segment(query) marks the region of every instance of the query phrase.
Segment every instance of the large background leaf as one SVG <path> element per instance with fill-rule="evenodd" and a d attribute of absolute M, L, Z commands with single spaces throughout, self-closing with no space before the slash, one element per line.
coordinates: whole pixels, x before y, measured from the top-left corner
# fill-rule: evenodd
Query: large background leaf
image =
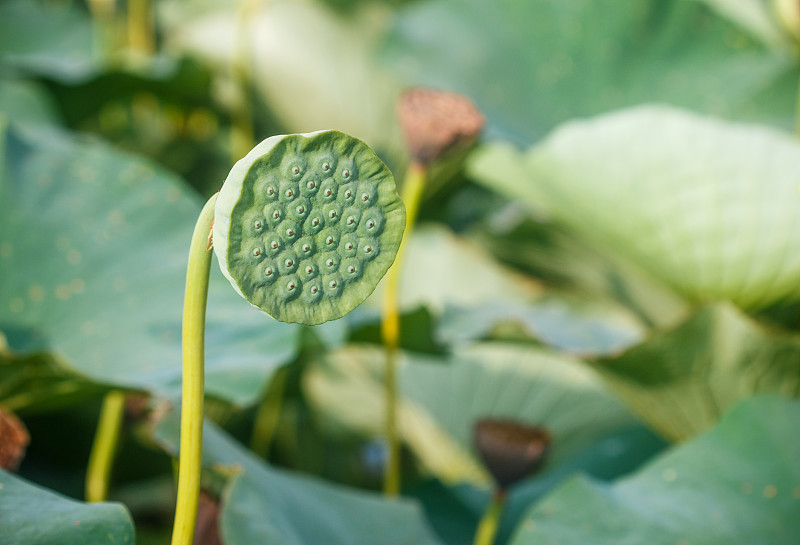
<path fill-rule="evenodd" d="M 732 411 L 718 427 L 705 435 L 662 456 L 634 475 L 609 486 L 578 478 L 568 482 L 534 508 L 520 526 L 513 543 L 519 545 L 550 543 L 571 544 L 634 544 L 673 545 L 679 543 L 701 543 L 705 545 L 757 544 L 786 545 L 797 543 L 800 538 L 800 520 L 796 516 L 800 485 L 800 436 L 797 431 L 800 414 L 800 403 L 775 397 L 766 397 L 745 402 Z"/>
<path fill-rule="evenodd" d="M 788 54 L 774 51 L 733 24 L 717 16 L 702 3 L 679 0 L 537 0 L 526 1 L 430 0 L 409 5 L 397 20 L 387 50 L 386 59 L 406 84 L 420 84 L 456 90 L 473 98 L 489 118 L 492 133 L 519 142 L 532 142 L 566 119 L 590 115 L 644 102 L 658 101 L 729 117 L 764 120 L 789 127 L 796 92 L 795 63 Z"/>
<path fill-rule="evenodd" d="M 478 418 L 495 416 L 511 418 L 534 424 L 542 424 L 552 431 L 555 438 L 549 460 L 554 465 L 613 432 L 632 426 L 635 421 L 625 409 L 609 396 L 595 374 L 575 360 L 530 347 L 504 343 L 487 343 L 458 351 L 450 360 L 406 354 L 400 366 L 399 379 L 402 400 L 400 408 L 400 430 L 405 440 L 425 469 L 446 483 L 469 482 L 484 487 L 488 482 L 488 476 L 472 450 L 472 426 Z M 385 359 L 385 352 L 378 348 L 351 346 L 338 351 L 305 374 L 305 389 L 310 399 L 328 419 L 369 435 L 380 435 L 383 422 L 382 372 Z"/>
<path fill-rule="evenodd" d="M 69 499 L 31 484 L 0 469 L 0 545 L 50 545 L 56 543 L 60 545 L 134 545 L 133 525 L 129 514 L 122 505 L 107 503 L 87 504 Z"/>
<path fill-rule="evenodd" d="M 226 488 L 220 519 L 221 537 L 226 545 L 249 545 L 266 542 L 278 545 L 315 545 L 322 543 L 337 545 L 438 545 L 425 524 L 418 508 L 410 501 L 385 499 L 377 495 L 327 483 L 311 477 L 272 468 L 243 448 L 211 423 L 204 426 L 203 451 L 204 466 L 228 466 L 227 472 L 234 475 Z M 156 438 L 175 453 L 178 445 L 178 419 L 172 414 L 161 421 L 156 428 Z"/>
<path fill-rule="evenodd" d="M 6 166 L 0 192 L 0 208 L 5 223 L 0 235 L 0 328 L 5 333 L 10 350 L 19 353 L 50 352 L 63 364 L 97 382 L 148 390 L 172 397 L 180 388 L 180 323 L 188 243 L 200 204 L 199 199 L 178 180 L 147 163 L 98 143 L 44 131 L 10 132 L 6 148 Z M 207 392 L 240 403 L 255 399 L 274 366 L 287 361 L 294 354 L 297 328 L 271 320 L 239 298 L 213 264 L 207 327 Z"/>
<path fill-rule="evenodd" d="M 674 440 L 682 440 L 695 435 L 714 425 L 720 417 L 739 401 L 756 393 L 772 392 L 794 397 L 800 396 L 800 338 L 797 334 L 766 328 L 728 304 L 702 308 L 698 313 L 669 331 L 659 332 L 643 343 L 618 356 L 599 360 L 596 368 L 628 403 L 664 436 Z"/>
<path fill-rule="evenodd" d="M 733 124 L 668 108 L 640 107 L 582 122 L 569 123 L 525 155 L 511 154 L 506 146 L 490 147 L 475 159 L 472 171 L 476 178 L 511 197 L 518 198 L 537 212 L 543 210 L 606 252 L 620 255 L 693 300 L 724 299 L 750 309 L 800 297 L 800 201 L 797 197 L 797 181 L 800 174 L 800 145 L 787 135 L 758 126 Z M 519 176 L 505 176 L 510 160 Z"/>

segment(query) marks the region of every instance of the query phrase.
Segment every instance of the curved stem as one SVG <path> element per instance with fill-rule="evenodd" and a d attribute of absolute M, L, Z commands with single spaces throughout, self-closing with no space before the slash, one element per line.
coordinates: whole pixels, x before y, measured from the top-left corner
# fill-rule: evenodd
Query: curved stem
<path fill-rule="evenodd" d="M 398 302 L 398 283 L 404 255 L 405 244 L 401 244 L 394 263 L 386 275 L 381 331 L 382 339 L 386 349 L 385 388 L 386 415 L 385 420 L 386 439 L 388 447 L 386 469 L 384 475 L 384 493 L 389 496 L 398 496 L 400 489 L 400 445 L 397 420 L 397 406 L 396 365 L 400 334 L 400 314 Z M 401 191 L 401 196 L 406 208 L 406 225 L 403 242 L 407 240 L 415 223 L 427 174 L 426 167 L 418 163 L 412 163 L 407 172 Z"/>
<path fill-rule="evenodd" d="M 492 545 L 499 525 L 500 520 L 505 504 L 506 494 L 504 490 L 498 488 L 495 492 L 477 528 L 474 542 L 474 545 Z"/>
<path fill-rule="evenodd" d="M 87 502 L 100 502 L 106 500 L 109 487 L 109 482 L 115 454 L 118 446 L 121 427 L 124 413 L 125 393 L 119 390 L 114 390 L 105 395 L 102 405 L 97 429 L 91 451 L 88 465 L 85 488 Z"/>
<path fill-rule="evenodd" d="M 208 237 L 213 223 L 215 202 L 218 197 L 215 193 L 204 206 L 197 221 L 191 241 L 187 273 L 183 317 L 182 339 L 183 365 L 180 448 L 177 502 L 172 541 L 172 545 L 191 545 L 193 541 L 200 488 L 204 389 L 204 336 L 206 308 L 212 253 L 208 247 Z"/>

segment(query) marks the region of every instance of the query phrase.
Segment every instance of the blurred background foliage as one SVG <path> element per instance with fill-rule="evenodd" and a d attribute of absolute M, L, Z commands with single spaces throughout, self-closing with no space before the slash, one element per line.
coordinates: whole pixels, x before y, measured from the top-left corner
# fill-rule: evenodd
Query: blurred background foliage
<path fill-rule="evenodd" d="M 532 543 L 796 543 L 800 537 L 800 446 L 798 442 L 800 379 L 800 146 L 797 142 L 800 6 L 790 0 L 265 0 L 2 0 L 0 18 L 0 405 L 20 418 L 30 443 L 15 475 L 0 470 L 0 543 L 101 543 L 109 533 L 122 542 L 167 543 L 174 499 L 175 403 L 180 393 L 180 313 L 189 236 L 201 203 L 218 188 L 233 163 L 267 135 L 334 128 L 368 141 L 401 181 L 410 159 L 394 109 L 401 92 L 418 85 L 469 96 L 487 117 L 482 140 L 433 164 L 401 276 L 400 430 L 403 441 L 403 501 L 388 501 L 377 495 L 384 459 L 382 367 L 379 326 L 382 288 L 351 316 L 313 329 L 274 322 L 239 300 L 218 273 L 212 274 L 207 329 L 207 514 L 219 527 L 199 533 L 200 543 L 468 543 L 490 494 L 490 478 L 471 444 L 473 422 L 496 415 L 547 427 L 555 438 L 544 469 L 512 488 L 497 543 Z M 130 392 L 109 498 L 116 503 L 84 504 L 83 479 L 101 399 L 113 387 Z"/>

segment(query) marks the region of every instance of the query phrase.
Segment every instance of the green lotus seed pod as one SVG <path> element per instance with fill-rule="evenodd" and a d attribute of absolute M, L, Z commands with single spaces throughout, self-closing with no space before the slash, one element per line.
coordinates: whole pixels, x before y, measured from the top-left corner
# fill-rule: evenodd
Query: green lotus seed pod
<path fill-rule="evenodd" d="M 405 228 L 405 208 L 397 193 L 392 173 L 366 144 L 339 131 L 320 131 L 315 133 L 274 136 L 264 140 L 234 166 L 222 187 L 216 203 L 213 236 L 214 249 L 223 273 L 246 300 L 281 321 L 314 325 L 342 317 L 364 301 L 373 291 L 394 260 Z"/>

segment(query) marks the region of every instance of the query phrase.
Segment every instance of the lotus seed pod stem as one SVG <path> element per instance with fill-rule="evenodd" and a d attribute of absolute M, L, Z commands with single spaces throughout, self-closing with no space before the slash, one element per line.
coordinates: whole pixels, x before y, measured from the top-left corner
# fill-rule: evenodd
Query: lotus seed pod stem
<path fill-rule="evenodd" d="M 190 249 L 183 320 L 183 386 L 178 494 L 172 545 L 192 545 L 200 490 L 204 367 L 204 327 L 211 257 L 207 234 L 212 231 L 213 247 L 223 273 L 240 296 L 280 321 L 314 325 L 343 317 L 371 294 L 394 260 L 405 228 L 405 208 L 398 195 L 391 172 L 365 143 L 337 131 L 321 131 L 315 133 L 274 136 L 264 140 L 234 165 L 221 190 L 206 203 L 195 226 Z"/>

